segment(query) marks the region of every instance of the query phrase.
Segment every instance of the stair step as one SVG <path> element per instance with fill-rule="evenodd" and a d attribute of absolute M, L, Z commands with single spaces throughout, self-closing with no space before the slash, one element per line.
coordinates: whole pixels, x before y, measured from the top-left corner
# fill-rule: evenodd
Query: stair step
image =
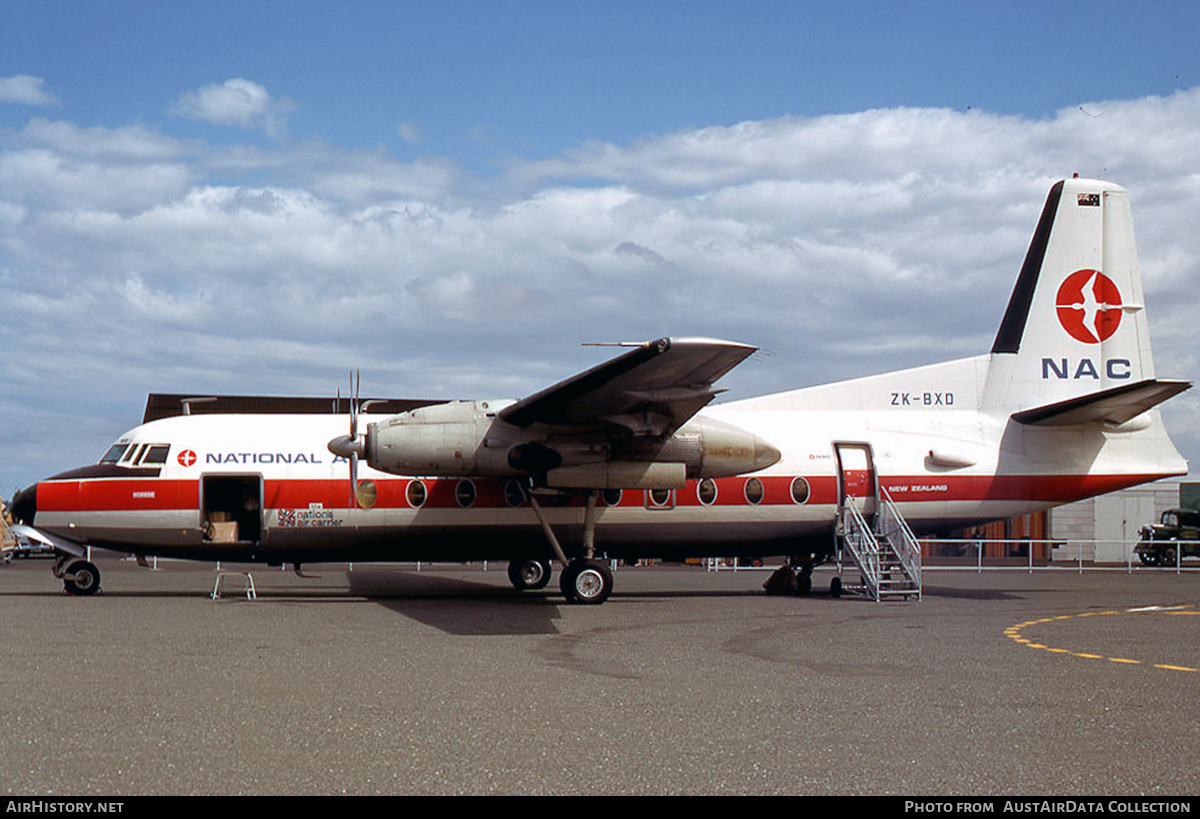
<path fill-rule="evenodd" d="M 841 549 L 849 552 L 862 577 L 862 583 L 853 586 L 846 583 L 845 590 L 863 594 L 875 600 L 921 597 L 920 566 L 920 551 L 914 537 L 887 493 L 881 488 L 879 510 L 875 518 L 876 528 L 869 527 L 853 503 L 847 504 L 840 519 L 837 537 L 839 545 L 839 567 L 842 563 Z"/>

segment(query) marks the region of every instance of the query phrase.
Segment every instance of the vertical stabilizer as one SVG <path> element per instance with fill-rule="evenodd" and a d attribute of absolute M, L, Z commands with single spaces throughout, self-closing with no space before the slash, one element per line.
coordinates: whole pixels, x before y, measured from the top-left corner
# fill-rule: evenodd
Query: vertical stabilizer
<path fill-rule="evenodd" d="M 1058 182 L 1051 190 L 993 347 L 984 402 L 993 407 L 1009 412 L 1066 401 L 1104 391 L 1128 388 L 1155 378 L 1127 192 L 1119 186 L 1102 181 L 1074 178 Z"/>

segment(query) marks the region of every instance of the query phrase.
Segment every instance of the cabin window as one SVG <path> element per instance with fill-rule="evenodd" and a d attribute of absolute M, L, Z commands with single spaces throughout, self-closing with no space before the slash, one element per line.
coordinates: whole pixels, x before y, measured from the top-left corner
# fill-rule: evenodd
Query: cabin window
<path fill-rule="evenodd" d="M 360 506 L 365 509 L 369 509 L 374 507 L 378 498 L 378 491 L 374 482 L 368 479 L 358 482 L 355 492 L 356 498 Z"/>
<path fill-rule="evenodd" d="M 762 482 L 756 478 L 748 478 L 744 487 L 745 498 L 752 505 L 760 504 L 764 497 L 764 488 Z"/>
<path fill-rule="evenodd" d="M 700 503 L 706 506 L 712 505 L 715 501 L 717 497 L 717 487 L 714 481 L 710 478 L 706 478 L 697 483 L 697 496 Z"/>
<path fill-rule="evenodd" d="M 647 503 L 649 508 L 670 508 L 672 504 L 673 494 L 672 490 L 668 489 L 653 489 L 647 491 Z"/>
<path fill-rule="evenodd" d="M 464 479 L 459 481 L 455 491 L 456 499 L 460 507 L 467 508 L 474 504 L 476 497 L 476 487 L 472 481 Z"/>
<path fill-rule="evenodd" d="M 802 477 L 795 477 L 791 484 L 791 493 L 793 501 L 798 504 L 804 504 L 808 500 L 810 492 L 810 487 L 806 479 Z"/>
<path fill-rule="evenodd" d="M 413 480 L 409 482 L 406 491 L 406 498 L 410 507 L 417 508 L 422 507 L 426 500 L 427 496 L 426 488 L 423 482 L 419 480 Z"/>
<path fill-rule="evenodd" d="M 519 481 L 515 479 L 509 479 L 505 485 L 505 500 L 509 507 L 519 507 L 525 500 L 525 490 Z"/>
<path fill-rule="evenodd" d="M 612 507 L 618 506 L 622 498 L 622 489 L 607 488 L 602 491 L 601 495 L 604 502 L 607 506 Z"/>

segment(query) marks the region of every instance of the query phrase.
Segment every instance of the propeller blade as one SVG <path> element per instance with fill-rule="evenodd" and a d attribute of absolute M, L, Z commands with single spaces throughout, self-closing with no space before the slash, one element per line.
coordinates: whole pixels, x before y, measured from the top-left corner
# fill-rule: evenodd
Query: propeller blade
<path fill-rule="evenodd" d="M 351 373 L 350 380 L 350 437 L 354 439 L 357 435 L 358 411 L 359 390 L 358 373 Z"/>
<path fill-rule="evenodd" d="M 350 425 L 349 434 L 332 438 L 327 445 L 329 451 L 338 456 L 347 459 L 349 468 L 351 503 L 356 507 L 362 506 L 358 493 L 358 464 L 360 456 L 365 455 L 366 437 L 358 434 L 359 396 L 360 375 L 353 371 L 350 375 L 350 386 L 349 403 Z M 338 389 L 337 408 L 340 412 L 340 388 Z"/>

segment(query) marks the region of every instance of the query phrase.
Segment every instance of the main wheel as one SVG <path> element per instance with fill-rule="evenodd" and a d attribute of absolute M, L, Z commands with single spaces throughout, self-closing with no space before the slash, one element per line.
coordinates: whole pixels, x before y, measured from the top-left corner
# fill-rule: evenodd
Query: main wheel
<path fill-rule="evenodd" d="M 63 575 L 64 590 L 68 595 L 85 596 L 95 594 L 100 588 L 100 572 L 94 564 L 84 560 L 79 560 L 68 565 Z"/>
<path fill-rule="evenodd" d="M 548 561 L 531 560 L 515 560 L 510 562 L 508 568 L 508 575 L 511 583 L 517 590 L 535 590 L 544 588 L 550 581 L 552 574 L 552 567 Z"/>
<path fill-rule="evenodd" d="M 560 574 L 560 587 L 568 602 L 591 605 L 597 605 L 606 601 L 613 591 L 613 576 L 607 565 L 599 561 L 591 560 L 575 560 Z"/>

